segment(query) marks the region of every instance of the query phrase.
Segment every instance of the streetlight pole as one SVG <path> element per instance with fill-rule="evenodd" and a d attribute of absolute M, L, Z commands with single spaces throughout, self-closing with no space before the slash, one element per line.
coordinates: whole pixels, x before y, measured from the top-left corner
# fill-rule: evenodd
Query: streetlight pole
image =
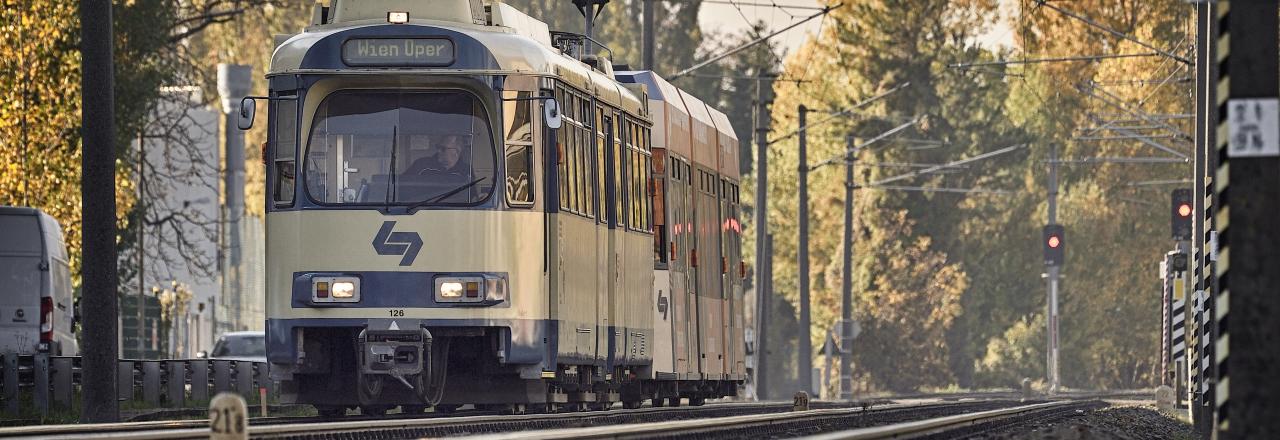
<path fill-rule="evenodd" d="M 800 328 L 798 357 L 798 377 L 802 390 L 808 393 L 814 393 L 812 378 L 812 355 L 809 279 L 809 269 L 808 196 L 807 179 L 808 179 L 806 118 L 808 109 L 802 104 L 798 108 L 798 121 L 799 125 L 798 140 L 798 169 L 799 175 L 798 194 L 799 216 L 799 246 L 798 253 Z"/>

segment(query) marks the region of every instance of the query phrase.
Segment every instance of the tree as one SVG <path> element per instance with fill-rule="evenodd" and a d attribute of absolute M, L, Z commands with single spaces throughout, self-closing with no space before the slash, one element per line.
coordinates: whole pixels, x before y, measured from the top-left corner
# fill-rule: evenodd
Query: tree
<path fill-rule="evenodd" d="M 137 273 L 136 252 L 147 252 L 149 258 L 190 266 L 193 273 L 212 276 L 214 256 L 192 251 L 191 241 L 211 238 L 217 229 L 213 219 L 205 218 L 187 207 L 164 202 L 166 194 L 173 184 L 209 184 L 198 177 L 216 173 L 216 164 L 196 160 L 194 137 L 210 135 L 184 129 L 188 110 L 206 104 L 165 89 L 205 83 L 201 71 L 204 60 L 191 52 L 190 40 L 214 24 L 235 19 L 246 11 L 270 5 L 266 0 L 226 1 L 132 0 L 117 2 L 114 19 L 117 135 L 116 143 L 116 196 L 122 289 L 133 290 Z M 35 0 L 5 4 L 0 32 L 0 94 L 0 176 L 0 204 L 34 206 L 51 214 L 64 227 L 74 282 L 78 287 L 80 268 L 79 132 L 80 78 L 77 2 L 69 0 Z M 138 229 L 146 227 L 166 245 L 137 248 Z M 135 145 L 139 138 L 156 154 L 139 155 Z M 139 192 L 138 175 L 152 176 L 149 186 Z"/>
<path fill-rule="evenodd" d="M 944 162 L 1018 143 L 1022 135 L 1014 125 L 989 118 L 1000 113 L 1008 89 L 1002 81 L 947 68 L 950 63 L 993 56 L 969 41 L 986 24 L 982 15 L 994 6 L 986 2 L 933 1 L 902 8 L 883 2 L 859 2 L 834 10 L 828 26 L 790 58 L 783 75 L 812 82 L 800 84 L 776 83 L 774 133 L 789 133 L 797 128 L 796 109 L 801 103 L 810 108 L 809 165 L 843 154 L 845 136 L 851 133 L 865 140 L 919 116 L 921 122 L 893 138 L 861 152 L 856 180 L 861 184 L 904 172 L 891 164 Z M 956 237 L 966 206 L 986 207 L 996 203 L 991 196 L 880 191 L 874 188 L 859 189 L 855 203 L 855 317 L 863 323 L 864 332 L 854 343 L 855 356 L 869 356 L 859 363 L 860 376 L 872 385 L 897 390 L 952 384 L 966 364 L 971 370 L 974 357 L 956 347 L 967 346 L 965 337 L 956 342 L 954 327 L 972 293 L 966 267 L 949 257 L 961 241 Z M 822 169 L 810 173 L 810 251 L 814 325 L 811 336 L 823 335 L 839 314 L 843 181 L 834 170 Z M 787 139 L 771 148 L 770 221 L 773 231 L 793 231 L 797 215 L 795 139 Z M 1017 162 L 1012 157 L 974 172 L 918 177 L 910 185 L 953 187 L 1001 185 L 1018 181 L 1015 174 L 984 171 Z M 795 240 L 777 240 L 775 290 L 796 298 Z M 855 116 L 820 125 L 812 125 L 830 113 L 907 82 L 911 85 L 859 111 Z M 926 141 L 944 148 L 920 149 L 907 141 Z M 917 364 L 906 373 L 892 367 L 906 363 Z"/>

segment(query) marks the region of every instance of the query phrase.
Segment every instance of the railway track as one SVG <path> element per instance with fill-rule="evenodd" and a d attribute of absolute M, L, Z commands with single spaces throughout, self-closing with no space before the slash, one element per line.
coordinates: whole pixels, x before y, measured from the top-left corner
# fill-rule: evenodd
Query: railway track
<path fill-rule="evenodd" d="M 925 437 L 937 439 L 958 438 L 966 438 L 997 430 L 1007 430 L 1011 427 L 1035 421 L 1053 419 L 1103 407 L 1106 405 L 1099 401 L 1054 401 L 972 413 L 947 416 L 910 422 L 829 433 L 807 437 L 806 440 L 851 440 L 892 439 Z"/>
<path fill-rule="evenodd" d="M 394 432 L 399 427 L 445 433 L 451 432 L 455 435 L 470 433 L 468 426 L 486 426 L 499 432 L 511 429 L 546 429 L 552 427 L 562 427 L 571 423 L 586 424 L 630 423 L 678 418 L 694 418 L 721 417 L 726 415 L 774 413 L 791 410 L 791 404 L 778 402 L 745 402 L 741 403 L 715 403 L 697 407 L 649 407 L 631 410 L 521 415 L 500 415 L 491 411 L 470 410 L 451 414 L 431 413 L 377 417 L 373 416 L 347 416 L 337 421 L 320 417 L 256 417 L 250 419 L 249 433 L 254 437 L 288 435 L 301 432 L 319 432 L 326 430 L 349 432 L 353 429 L 366 428 Z M 186 438 L 207 438 L 209 433 L 208 420 L 176 420 L 95 424 L 75 424 L 0 428 L 0 437 L 9 438 L 72 439 L 105 438 L 121 439 Z M 850 405 L 815 401 L 814 407 L 833 407 Z"/>
<path fill-rule="evenodd" d="M 724 425 L 722 420 L 735 420 L 742 417 L 801 417 L 862 414 L 859 424 L 882 424 L 913 417 L 908 413 L 923 411 L 973 411 L 1011 405 L 1009 401 L 969 401 L 929 404 L 884 404 L 876 406 L 814 402 L 810 411 L 792 412 L 790 403 L 725 403 L 694 407 L 670 407 L 591 412 L 526 415 L 495 415 L 479 412 L 447 416 L 426 414 L 393 418 L 370 418 L 354 417 L 338 421 L 310 417 L 260 418 L 252 420 L 248 430 L 251 438 L 294 439 L 409 438 L 479 435 L 512 435 L 525 436 L 558 430 L 590 429 L 675 423 Z M 202 420 L 183 421 L 45 426 L 0 429 L 0 436 L 14 438 L 68 439 L 183 439 L 208 438 L 208 423 Z"/>
<path fill-rule="evenodd" d="M 321 439 L 344 438 L 410 438 L 452 436 L 487 436 L 491 438 L 634 438 L 673 437 L 689 438 L 770 437 L 800 437 L 814 435 L 842 435 L 849 430 L 874 429 L 949 417 L 967 417 L 969 433 L 981 433 L 987 416 L 1000 421 L 988 427 L 1008 426 L 1006 422 L 1022 418 L 1053 416 L 1055 411 L 1072 411 L 1083 403 L 1082 398 L 1095 399 L 1103 395 L 1078 396 L 1072 401 L 1040 403 L 1022 406 L 1006 392 L 985 394 L 973 393 L 962 396 L 934 396 L 934 402 L 889 403 L 885 401 L 853 403 L 813 402 L 810 411 L 791 412 L 791 403 L 771 402 L 720 403 L 697 407 L 669 407 L 553 414 L 503 415 L 479 410 L 448 414 L 393 415 L 388 417 L 349 416 L 337 421 L 318 417 L 268 417 L 251 419 L 248 432 L 254 438 Z M 133 439 L 208 438 L 209 430 L 206 420 L 184 420 L 103 424 L 39 426 L 0 428 L 0 437 L 64 439 Z M 853 438 L 874 438 L 858 432 Z"/>
<path fill-rule="evenodd" d="M 718 418 L 579 428 L 558 429 L 530 432 L 514 432 L 466 437 L 473 440 L 497 440 L 626 439 L 728 439 L 751 438 L 792 438 L 853 432 L 863 436 L 847 438 L 899 438 L 912 435 L 888 430 L 884 436 L 865 436 L 862 431 L 978 414 L 991 414 L 1004 411 L 1025 412 L 1027 407 L 1046 408 L 1060 408 L 1077 404 L 1073 402 L 1046 402 L 1021 406 L 1013 401 L 973 401 L 932 404 L 896 405 L 874 409 L 852 408 L 837 408 L 770 414 L 733 416 Z"/>

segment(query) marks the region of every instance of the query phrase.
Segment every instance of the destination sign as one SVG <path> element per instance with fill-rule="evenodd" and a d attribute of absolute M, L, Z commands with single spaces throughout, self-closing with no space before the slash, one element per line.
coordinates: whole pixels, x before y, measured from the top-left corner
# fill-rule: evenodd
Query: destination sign
<path fill-rule="evenodd" d="M 452 41 L 444 38 L 366 38 L 364 39 L 350 39 L 343 43 L 342 56 L 344 64 L 355 66 L 447 66 L 454 62 L 454 46 Z"/>

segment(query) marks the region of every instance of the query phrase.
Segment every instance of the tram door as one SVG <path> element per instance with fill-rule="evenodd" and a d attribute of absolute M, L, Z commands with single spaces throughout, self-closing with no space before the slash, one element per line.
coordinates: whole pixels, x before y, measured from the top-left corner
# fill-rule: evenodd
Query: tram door
<path fill-rule="evenodd" d="M 671 231 L 672 251 L 670 294 L 673 337 L 674 372 L 682 376 L 696 369 L 696 364 L 691 364 L 696 352 L 696 343 L 691 343 L 691 336 L 696 334 L 696 328 L 691 325 L 697 315 L 692 313 L 693 302 L 690 298 L 692 275 L 689 258 L 690 253 L 689 208 L 688 200 L 690 188 L 687 162 L 671 155 L 669 172 L 670 180 L 668 202 L 670 217 L 668 227 Z"/>
<path fill-rule="evenodd" d="M 599 357 L 604 358 L 611 364 L 620 360 L 614 355 L 620 342 L 616 335 L 621 330 L 619 317 L 615 310 L 621 296 L 623 269 L 620 263 L 623 227 L 618 221 L 616 212 L 620 197 L 618 184 L 617 144 L 613 127 L 614 117 L 606 115 L 607 108 L 597 106 L 594 127 L 594 144 L 596 183 L 598 194 L 598 234 L 602 269 L 599 273 L 601 284 L 598 314 L 602 320 L 599 350 Z"/>
<path fill-rule="evenodd" d="M 705 377 L 718 379 L 724 371 L 723 355 L 724 339 L 723 293 L 721 283 L 724 270 L 720 249 L 719 207 L 717 178 L 714 173 L 699 170 L 699 190 L 697 194 L 698 209 L 696 214 L 699 261 L 698 275 L 699 297 L 699 326 L 702 360 L 702 371 Z"/>

